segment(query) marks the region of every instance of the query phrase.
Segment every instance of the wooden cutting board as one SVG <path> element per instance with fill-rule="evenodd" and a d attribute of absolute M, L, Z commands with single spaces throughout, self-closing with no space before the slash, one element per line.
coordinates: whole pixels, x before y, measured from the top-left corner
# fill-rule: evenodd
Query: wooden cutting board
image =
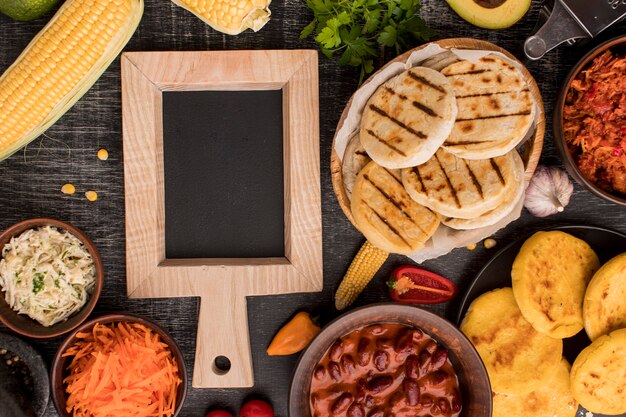
<path fill-rule="evenodd" d="M 132 298 L 201 297 L 192 385 L 205 388 L 251 387 L 254 383 L 245 297 L 250 296 L 321 291 L 323 286 L 320 181 L 317 52 L 308 50 L 266 51 L 155 52 L 133 52 L 122 55 L 122 89 L 126 223 L 127 294 Z M 209 258 L 167 259 L 165 239 L 165 203 L 162 101 L 164 91 L 244 90 L 282 90 L 284 201 L 284 256 L 269 258 Z M 215 362 L 220 356 L 230 360 L 230 370 L 224 371 Z M 211 181 L 191 177 L 189 181 Z M 159 319 L 167 321 L 167 311 Z M 231 155 L 236 168 L 237 155 Z"/>

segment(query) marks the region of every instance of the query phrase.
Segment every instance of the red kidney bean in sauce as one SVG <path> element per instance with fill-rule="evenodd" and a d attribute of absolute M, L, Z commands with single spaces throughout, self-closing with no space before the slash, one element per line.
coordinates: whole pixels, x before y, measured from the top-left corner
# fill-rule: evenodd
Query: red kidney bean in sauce
<path fill-rule="evenodd" d="M 455 371 L 449 359 L 447 350 L 428 335 L 420 330 L 401 324 L 383 323 L 357 329 L 335 341 L 320 361 L 311 380 L 311 407 L 313 416 L 354 417 L 383 417 L 393 411 L 396 417 L 425 417 L 436 412 L 437 416 L 458 417 L 461 410 L 458 381 Z"/>

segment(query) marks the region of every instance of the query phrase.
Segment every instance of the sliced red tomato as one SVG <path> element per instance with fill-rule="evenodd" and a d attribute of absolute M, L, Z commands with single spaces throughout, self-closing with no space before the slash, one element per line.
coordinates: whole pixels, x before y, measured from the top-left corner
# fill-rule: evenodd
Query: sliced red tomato
<path fill-rule="evenodd" d="M 390 294 L 393 300 L 401 303 L 414 304 L 436 304 L 446 302 L 452 299 L 457 294 L 457 288 L 455 284 L 449 280 L 435 273 L 419 268 L 413 266 L 405 265 L 397 268 L 393 271 L 390 279 L 387 283 L 390 290 Z"/>

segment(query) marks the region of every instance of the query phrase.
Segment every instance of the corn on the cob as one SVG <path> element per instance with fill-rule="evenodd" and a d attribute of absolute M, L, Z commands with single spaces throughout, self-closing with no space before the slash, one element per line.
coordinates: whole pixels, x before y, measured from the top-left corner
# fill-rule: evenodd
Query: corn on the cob
<path fill-rule="evenodd" d="M 4 159 L 40 135 L 59 119 L 90 88 L 116 57 L 135 31 L 143 12 L 143 0 L 67 0 L 51 20 L 31 42 L 13 64 L 0 78 L 0 160 Z"/>
<path fill-rule="evenodd" d="M 335 305 L 337 310 L 341 310 L 352 304 L 378 271 L 388 257 L 389 253 L 377 248 L 366 241 L 353 260 L 335 295 Z"/>
<path fill-rule="evenodd" d="M 194 14 L 214 29 L 221 32 L 232 35 L 236 35 L 248 29 L 251 29 L 256 32 L 262 28 L 269 20 L 271 13 L 269 7 L 271 0 L 171 0 L 177 5 L 189 11 Z"/>

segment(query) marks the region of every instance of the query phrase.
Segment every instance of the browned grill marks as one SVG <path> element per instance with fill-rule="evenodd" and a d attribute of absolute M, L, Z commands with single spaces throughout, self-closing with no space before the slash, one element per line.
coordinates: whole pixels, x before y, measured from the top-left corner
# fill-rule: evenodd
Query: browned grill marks
<path fill-rule="evenodd" d="M 482 187 L 479 181 L 475 175 L 467 161 L 463 159 L 464 162 L 469 174 L 472 181 L 472 182 L 476 188 L 482 200 L 483 199 L 484 201 L 484 196 Z"/>
<path fill-rule="evenodd" d="M 528 88 L 522 90 L 518 90 L 499 92 L 486 93 L 478 94 L 472 94 L 460 96 L 456 96 L 457 99 L 469 98 L 482 97 L 486 97 L 496 95 L 500 95 L 516 93 L 521 92 L 529 92 Z"/>
<path fill-rule="evenodd" d="M 412 220 L 409 215 L 404 212 L 403 208 L 404 204 L 395 200 L 384 190 L 375 183 L 372 180 L 368 175 L 364 175 L 364 179 L 369 183 L 382 195 L 399 210 L 407 217 L 411 220 Z"/>
<path fill-rule="evenodd" d="M 388 175 L 392 177 L 396 182 L 404 188 L 404 186 L 401 181 L 386 168 L 382 167 Z"/>
<path fill-rule="evenodd" d="M 407 247 L 412 248 L 412 247 L 409 243 L 399 232 L 399 231 L 389 224 L 387 220 L 383 217 L 367 203 L 368 202 L 363 201 L 363 204 L 371 210 L 378 218 L 378 219 L 386 225 L 392 233 L 399 237 L 407 246 Z"/>
<path fill-rule="evenodd" d="M 506 182 L 498 165 L 492 157 L 490 160 L 490 162 L 492 167 L 496 173 L 502 185 L 506 185 Z"/>
<path fill-rule="evenodd" d="M 444 142 L 444 146 L 448 146 L 452 147 L 456 146 L 473 145 L 486 143 L 491 142 L 495 142 L 492 140 L 488 140 L 490 141 L 484 140 L 486 141 L 474 141 L 456 142 L 448 141 Z"/>
<path fill-rule="evenodd" d="M 440 117 L 435 111 L 423 104 L 417 101 L 413 101 L 412 103 L 414 107 L 415 107 L 421 110 L 428 115 L 432 117 Z"/>
<path fill-rule="evenodd" d="M 383 110 L 376 106 L 370 103 L 369 108 L 380 115 L 388 119 L 397 125 L 416 136 L 421 139 L 427 139 L 427 135 L 420 131 L 417 131 L 395 118 L 391 116 Z"/>
<path fill-rule="evenodd" d="M 401 214 L 414 224 L 422 233 L 427 234 L 420 226 L 404 209 L 404 204 L 395 200 L 386 192 L 380 187 L 370 179 L 368 175 L 364 175 L 364 179 L 370 183 L 376 190 L 392 204 L 401 212 Z"/>
<path fill-rule="evenodd" d="M 417 108 L 432 117 L 440 117 L 435 111 L 423 104 L 417 101 L 412 101 L 413 106 Z M 406 95 L 398 93 L 396 91 L 389 87 L 385 86 L 385 90 L 391 94 L 396 96 L 403 100 L 408 100 L 408 97 Z"/>
<path fill-rule="evenodd" d="M 396 91 L 389 87 L 385 86 L 385 90 L 391 94 L 397 96 L 403 100 L 407 100 L 408 98 L 406 95 L 398 93 Z"/>
<path fill-rule="evenodd" d="M 413 167 L 412 170 L 412 172 L 416 175 L 421 187 L 422 191 L 424 191 L 427 196 L 428 196 L 428 188 L 425 187 L 423 180 L 419 171 L 418 167 Z"/>
<path fill-rule="evenodd" d="M 446 179 L 447 184 L 458 208 L 461 208 L 461 205 L 455 188 L 454 188 L 448 175 L 440 161 L 437 155 L 435 154 L 434 156 L 438 163 L 440 168 Z"/>
<path fill-rule="evenodd" d="M 465 75 L 482 74 L 487 72 L 491 72 L 491 70 L 483 69 L 480 69 L 476 70 L 471 70 L 466 72 L 460 73 L 456 73 L 450 74 L 447 76 L 456 76 Z"/>
<path fill-rule="evenodd" d="M 445 94 L 447 93 L 445 89 L 438 85 L 434 84 L 427 79 L 423 77 L 413 73 L 414 72 L 409 71 L 408 74 L 410 78 L 439 92 Z"/>
<path fill-rule="evenodd" d="M 500 118 L 512 117 L 527 116 L 531 114 L 531 110 L 526 110 L 528 111 L 517 112 L 519 113 L 507 114 L 495 115 L 489 116 L 485 116 L 473 118 L 461 119 L 457 119 L 456 122 L 470 121 L 477 120 L 493 119 Z"/>
<path fill-rule="evenodd" d="M 379 142 L 383 144 L 392 150 L 401 155 L 406 157 L 406 156 L 405 152 L 390 144 L 382 138 L 378 136 L 375 132 L 369 129 L 367 131 L 368 135 L 369 134 L 379 141 Z"/>

